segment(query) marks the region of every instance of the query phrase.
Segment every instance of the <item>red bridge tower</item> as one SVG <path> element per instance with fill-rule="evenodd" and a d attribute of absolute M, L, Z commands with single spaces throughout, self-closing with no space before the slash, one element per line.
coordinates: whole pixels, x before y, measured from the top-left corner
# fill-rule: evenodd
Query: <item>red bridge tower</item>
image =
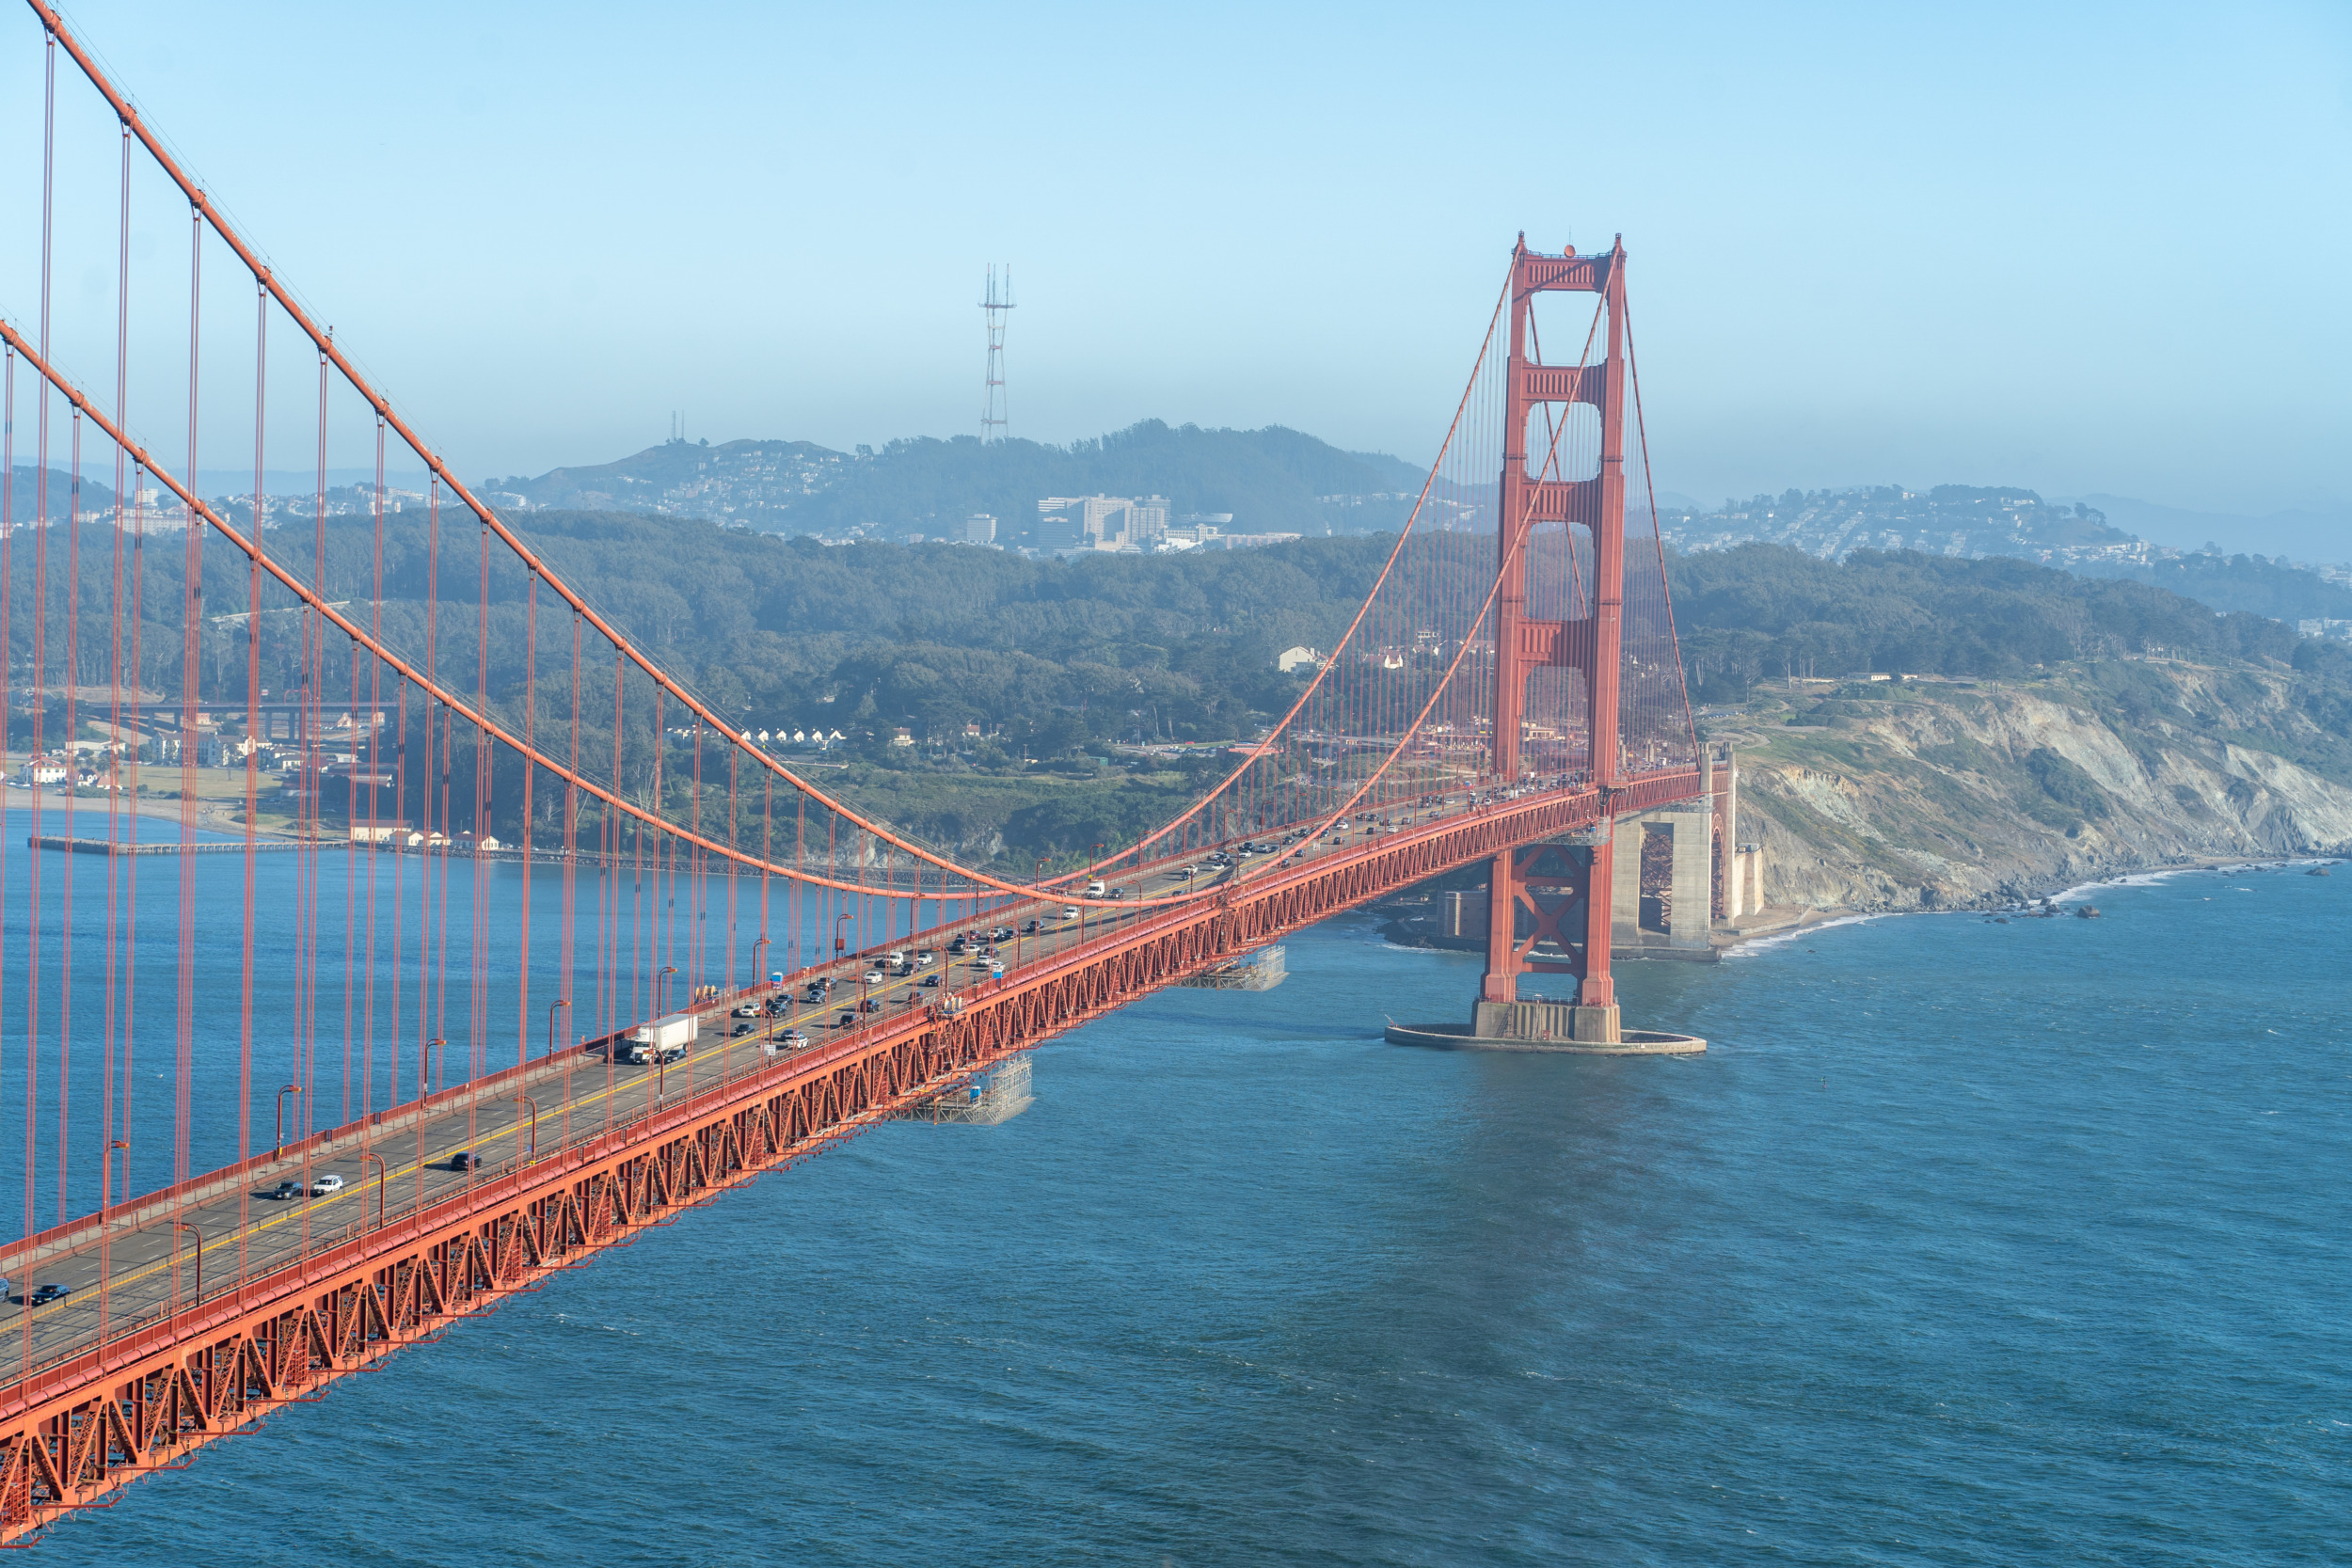
<path fill-rule="evenodd" d="M 1604 808 L 1597 825 L 1565 842 L 1531 845 L 1495 856 L 1490 868 L 1486 969 L 1474 1024 L 1476 1036 L 1609 1045 L 1620 1042 L 1619 1015 L 1610 971 L 1613 872 L 1610 801 L 1620 776 L 1619 713 L 1625 534 L 1626 261 L 1621 236 L 1605 256 L 1545 255 L 1528 249 L 1523 235 L 1514 252 L 1504 399 L 1504 447 L 1499 500 L 1499 562 L 1504 577 L 1496 597 L 1492 769 L 1500 788 L 1518 782 L 1529 679 L 1547 666 L 1581 670 L 1589 778 Z M 1587 617 L 1546 621 L 1526 614 L 1534 531 L 1549 522 L 1587 531 L 1592 576 Z M 1597 293 L 1605 306 L 1605 356 L 1597 363 L 1556 366 L 1542 364 L 1530 318 L 1534 295 L 1546 292 Z M 1540 406 L 1577 404 L 1594 405 L 1599 420 L 1598 467 L 1593 478 L 1572 481 L 1561 477 L 1553 460 L 1561 443 L 1549 440 L 1538 472 L 1529 472 L 1529 427 Z M 1518 977 L 1529 973 L 1571 974 L 1579 981 L 1575 1004 L 1522 1003 Z M 1537 944 L 1549 939 L 1560 959 L 1530 961 Z M 1579 962 L 1573 926 L 1581 906 L 1583 928 Z M 1521 935 L 1522 914 L 1532 917 L 1533 932 Z"/>

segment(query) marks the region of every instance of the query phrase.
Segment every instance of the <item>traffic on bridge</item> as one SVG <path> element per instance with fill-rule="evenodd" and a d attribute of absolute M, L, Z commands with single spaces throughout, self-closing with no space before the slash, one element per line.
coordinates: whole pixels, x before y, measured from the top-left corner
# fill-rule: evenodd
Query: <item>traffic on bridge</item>
<path fill-rule="evenodd" d="M 0 568 L 31 652 L 11 725 L 101 759 L 103 800 L 36 786 L 11 806 L 0 869 L 24 894 L 0 970 L 28 1040 L 0 1094 L 24 1140 L 25 1234 L 1 1250 L 0 1342 L 15 1361 L 0 1397 L 0 1539 L 21 1540 L 280 1408 L 628 1239 L 1156 990 L 1233 962 L 1301 927 L 1464 867 L 1487 868 L 1486 973 L 1443 1044 L 1628 1050 L 1611 974 L 1613 822 L 1703 792 L 1654 520 L 1628 538 L 1628 488 L 1648 483 L 1623 249 L 1548 255 L 1516 244 L 1434 463 L 1368 594 L 1290 705 L 1225 749 L 1223 775 L 1148 832 L 1032 869 L 959 857 L 803 774 L 575 587 L 444 461 L 193 179 L 51 6 L 28 0 L 46 77 L 37 309 L 24 321 L 0 272 L 8 445 Z M 257 823 L 255 741 L 282 729 L 319 779 L 328 711 L 358 715 L 342 806 L 313 788 L 282 835 Z M 246 796 L 225 842 L 198 795 L 192 736 L 243 734 Z M 97 340 L 52 313 L 57 270 L 114 279 L 113 336 Z M 372 515 L 329 520 L 329 455 L 373 452 Z M 263 529 L 270 460 L 292 439 L 318 483 Z M 230 452 L 254 474 L 244 520 L 196 488 Z M 187 217 L 184 252 L 157 261 L 130 238 L 152 207 Z M 387 541 L 424 562 L 416 604 L 388 615 Z M 1544 358 L 1536 305 L 1575 307 L 1573 353 Z M 424 508 L 386 505 L 388 460 L 431 475 Z M 380 823 L 416 824 L 421 853 L 365 835 Z M 1521 994 L 1534 972 L 1565 979 L 1565 1000 Z M 103 166 L 103 190 L 81 191 L 58 174 Z M 105 504 L 84 504 L 83 475 L 105 475 Z M 139 815 L 167 789 L 177 822 Z M 158 287 L 185 313 L 159 327 Z M 66 368 L 112 364 L 102 385 Z"/>

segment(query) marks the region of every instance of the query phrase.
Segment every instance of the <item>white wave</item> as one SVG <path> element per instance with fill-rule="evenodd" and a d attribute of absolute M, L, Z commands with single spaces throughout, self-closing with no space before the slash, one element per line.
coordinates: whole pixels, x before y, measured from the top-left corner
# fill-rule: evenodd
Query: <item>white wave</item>
<path fill-rule="evenodd" d="M 1813 925 L 1796 927 L 1785 931 L 1744 941 L 1724 952 L 1724 958 L 1746 957 L 1758 952 L 1840 927 L 1865 924 L 1881 919 L 1891 918 L 1893 913 L 1909 911 L 1892 911 L 1880 913 L 1846 915 Z"/>
<path fill-rule="evenodd" d="M 2233 862 L 2212 865 L 2193 865 L 2130 873 L 2069 888 L 2051 896 L 2054 903 L 2063 904 L 2087 900 L 2102 889 L 2157 886 L 2181 876 L 2235 874 L 2252 870 L 2280 870 L 2334 863 L 2330 859 L 2323 857 L 2300 857 Z"/>

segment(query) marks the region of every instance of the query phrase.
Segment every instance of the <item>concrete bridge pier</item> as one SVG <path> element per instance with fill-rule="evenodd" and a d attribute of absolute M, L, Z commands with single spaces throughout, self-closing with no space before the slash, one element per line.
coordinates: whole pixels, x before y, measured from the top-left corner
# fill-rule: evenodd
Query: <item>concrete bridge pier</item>
<path fill-rule="evenodd" d="M 1612 951 L 1625 918 L 1620 905 L 1641 893 L 1639 862 L 1617 852 L 1621 840 L 1646 847 L 1647 813 L 1510 850 L 1493 861 L 1488 890 L 1486 974 L 1468 1025 L 1391 1023 L 1386 1036 L 1391 1042 L 1445 1048 L 1624 1054 L 1695 1053 L 1706 1047 L 1698 1037 L 1624 1028 L 1610 969 Z M 1711 895 L 1711 835 L 1687 834 L 1699 852 L 1685 853 L 1685 834 L 1676 834 L 1672 881 L 1661 901 L 1706 917 Z M 1520 994 L 1522 976 L 1560 981 L 1565 995 Z"/>

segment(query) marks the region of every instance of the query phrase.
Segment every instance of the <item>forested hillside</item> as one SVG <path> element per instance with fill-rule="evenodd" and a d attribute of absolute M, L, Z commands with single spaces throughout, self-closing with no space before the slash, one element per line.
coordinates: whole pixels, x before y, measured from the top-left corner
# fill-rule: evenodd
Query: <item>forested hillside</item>
<path fill-rule="evenodd" d="M 1903 552 L 1856 551 L 1840 563 L 1778 546 L 1754 545 L 1674 558 L 1670 573 L 1692 693 L 1709 700 L 1730 700 L 1759 680 L 1794 675 L 1834 676 L 1867 672 L 2010 676 L 2052 661 L 2158 652 L 2292 659 L 2300 639 L 2280 621 L 2242 611 L 2220 614 L 2182 594 L 2137 581 L 2090 579 L 2010 558 L 1967 559 Z"/>
<path fill-rule="evenodd" d="M 567 581 L 731 721 L 749 728 L 841 730 L 850 792 L 919 832 L 1010 856 L 1085 844 L 1146 819 L 1193 787 L 1187 764 L 1147 762 L 1116 748 L 1137 741 L 1211 743 L 1252 736 L 1296 695 L 1303 677 L 1277 672 L 1274 656 L 1294 643 L 1330 648 L 1377 571 L 1393 536 L 1315 539 L 1260 550 L 1041 561 L 957 545 L 827 546 L 686 519 L 536 511 L 523 519 L 529 541 Z M 2261 743 L 2336 779 L 2352 777 L 2352 651 L 2247 613 L 2222 614 L 2148 584 L 2088 579 L 2020 562 L 1859 552 L 1840 564 L 1778 546 L 1751 546 L 1669 561 L 1684 657 L 1695 701 L 1725 703 L 1797 675 L 1886 672 L 2015 679 L 2072 662 L 2116 673 L 2087 680 L 2121 728 L 2155 718 L 2193 727 L 2209 720 L 2131 677 L 2126 657 L 2154 654 L 2277 675 L 2279 732 Z M 438 553 L 412 513 L 385 532 L 381 610 L 367 604 L 375 567 L 373 531 L 361 519 L 328 520 L 327 594 L 382 621 L 388 641 L 421 656 L 431 620 L 437 668 L 466 689 L 485 683 L 497 711 L 520 719 L 531 584 L 493 551 L 486 607 L 476 612 L 482 546 L 470 518 L 445 523 Z M 176 537 L 151 544 L 132 579 L 146 609 L 135 686 L 178 691 L 183 550 Z M 217 558 L 207 569 L 199 673 L 208 699 L 242 704 L 247 645 L 245 573 Z M 568 617 L 540 594 L 540 725 L 567 723 Z M 261 685 L 291 692 L 305 679 L 301 617 L 262 616 Z M 83 625 L 103 626 L 111 612 L 112 532 L 93 523 L 81 541 Z M 33 610 L 28 574 L 18 573 L 11 620 L 21 729 Z M 308 579 L 313 545 L 307 530 L 272 531 L 272 544 Z M 79 641 L 85 686 L 109 679 L 104 639 Z M 1452 534 L 1427 543 L 1483 562 L 1491 545 Z M 326 699 L 349 692 L 348 655 L 327 661 Z M 590 711 L 586 745 L 610 748 L 610 730 Z M 52 639 L 46 687 L 62 680 L 61 645 Z M 898 726 L 933 744 L 890 747 Z M 438 573 L 439 610 L 428 611 L 427 584 Z M 292 600 L 265 591 L 264 610 Z M 51 540 L 53 568 L 70 553 Z"/>

